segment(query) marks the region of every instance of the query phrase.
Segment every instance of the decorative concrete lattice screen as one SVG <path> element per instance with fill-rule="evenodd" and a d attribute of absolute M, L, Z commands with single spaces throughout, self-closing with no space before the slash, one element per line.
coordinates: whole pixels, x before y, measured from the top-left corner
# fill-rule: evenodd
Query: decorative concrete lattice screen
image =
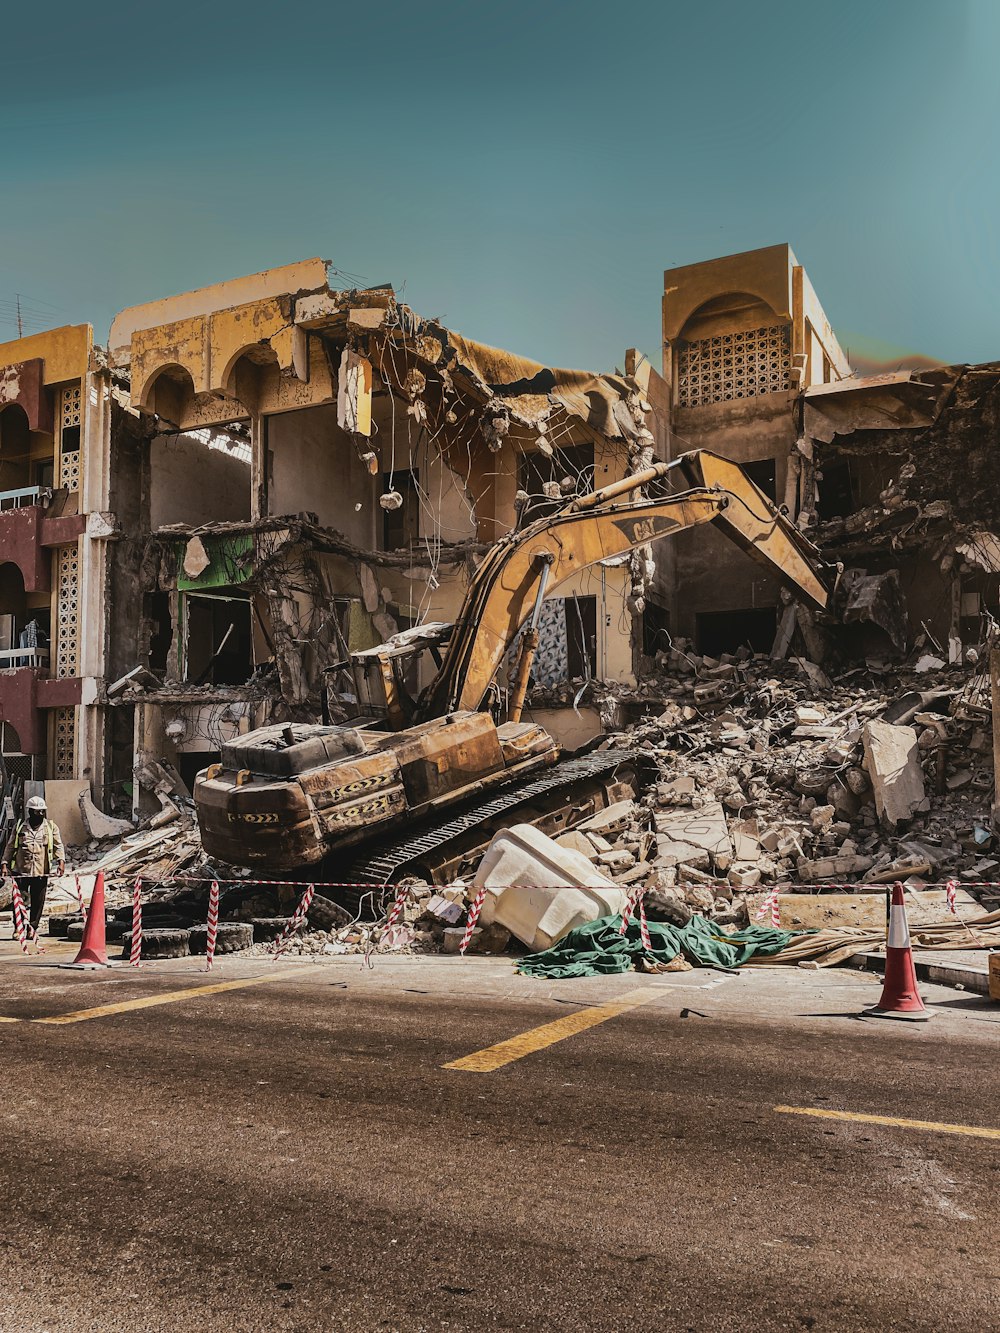
<path fill-rule="evenodd" d="M 82 392 L 80 383 L 62 389 L 59 420 L 60 424 L 60 437 L 67 428 L 77 427 L 82 429 Z M 80 490 L 81 451 L 79 447 L 69 451 L 64 451 L 61 444 L 59 455 L 59 468 L 57 485 L 71 492 Z"/>
<path fill-rule="evenodd" d="M 55 780 L 72 779 L 75 775 L 75 731 L 76 709 L 71 706 L 55 708 L 54 713 L 54 728 L 53 771 L 52 776 Z"/>
<path fill-rule="evenodd" d="M 80 561 L 78 549 L 76 545 L 59 548 L 57 554 L 57 606 L 56 669 L 55 674 L 57 678 L 72 678 L 78 674 L 79 631 L 79 593 Z"/>
<path fill-rule="evenodd" d="M 678 406 L 695 407 L 787 390 L 790 382 L 790 325 L 776 325 L 720 335 L 678 345 Z"/>

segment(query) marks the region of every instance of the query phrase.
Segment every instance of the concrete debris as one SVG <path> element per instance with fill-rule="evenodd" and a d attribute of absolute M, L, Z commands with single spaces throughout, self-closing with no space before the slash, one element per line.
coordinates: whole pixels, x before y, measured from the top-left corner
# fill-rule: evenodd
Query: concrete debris
<path fill-rule="evenodd" d="M 457 947 L 478 885 L 489 889 L 471 952 L 546 948 L 578 923 L 621 910 L 630 891 L 643 887 L 649 917 L 682 925 L 698 912 L 723 929 L 747 924 L 767 886 L 779 884 L 826 902 L 825 884 L 865 886 L 882 903 L 880 885 L 902 878 L 918 889 L 923 878 L 975 882 L 997 878 L 1000 861 L 991 822 L 992 766 L 988 685 L 974 664 L 929 671 L 865 667 L 844 673 L 821 689 L 799 663 L 745 653 L 707 660 L 677 642 L 658 662 L 659 671 L 635 690 L 594 686 L 594 698 L 605 719 L 606 745 L 630 749 L 642 759 L 634 799 L 616 801 L 553 840 L 528 824 L 497 834 L 473 884 L 410 882 L 410 898 L 391 932 L 379 924 L 393 891 L 359 902 L 332 888 L 316 898 L 305 930 L 289 944 L 289 952 L 318 958 L 374 952 L 418 954 Z M 94 841 L 83 873 L 106 870 L 110 910 L 123 927 L 131 885 L 140 874 L 149 887 L 153 922 L 180 931 L 204 923 L 208 883 L 214 875 L 225 881 L 223 919 L 254 923 L 254 950 L 266 951 L 301 897 L 301 886 L 269 887 L 254 884 L 252 874 L 206 861 L 183 787 L 170 768 L 140 759 L 143 783 L 178 806 L 175 824 L 116 837 L 104 850 Z M 694 688 L 723 667 L 713 699 L 694 702 Z M 172 878 L 173 890 L 154 887 Z"/>
<path fill-rule="evenodd" d="M 657 656 L 657 672 L 635 690 L 607 687 L 592 692 L 605 720 L 609 745 L 634 748 L 650 762 L 650 772 L 629 827 L 605 840 L 614 848 L 636 852 L 642 831 L 652 831 L 656 847 L 643 855 L 658 893 L 679 883 L 725 888 L 740 901 L 747 892 L 772 884 L 801 885 L 804 893 L 828 883 L 876 883 L 917 873 L 969 881 L 991 877 L 974 868 L 994 846 L 990 810 L 993 783 L 988 680 L 966 666 L 916 674 L 913 668 L 866 667 L 849 670 L 820 690 L 799 664 L 746 653 L 706 660 L 681 639 Z M 721 665 L 730 669 L 714 699 L 693 705 L 696 686 Z M 709 911 L 732 911 L 732 904 L 716 900 Z"/>
<path fill-rule="evenodd" d="M 183 571 L 191 579 L 196 579 L 211 565 L 211 560 L 202 541 L 199 536 L 192 536 L 186 546 L 182 564 Z"/>
<path fill-rule="evenodd" d="M 134 831 L 130 822 L 108 816 L 98 809 L 91 798 L 89 790 L 82 790 L 79 795 L 78 800 L 81 818 L 87 835 L 91 838 L 100 840 L 131 835 Z"/>
<path fill-rule="evenodd" d="M 869 622 L 884 630 L 897 651 L 901 653 L 905 650 L 907 638 L 907 612 L 898 571 L 894 569 L 884 574 L 867 575 L 862 571 L 849 571 L 855 576 L 849 580 L 843 618 L 845 623 Z"/>
<path fill-rule="evenodd" d="M 865 726 L 862 732 L 866 769 L 873 785 L 876 808 L 881 819 L 892 826 L 910 819 L 924 800 L 925 793 L 916 732 L 913 728 L 872 721 Z"/>

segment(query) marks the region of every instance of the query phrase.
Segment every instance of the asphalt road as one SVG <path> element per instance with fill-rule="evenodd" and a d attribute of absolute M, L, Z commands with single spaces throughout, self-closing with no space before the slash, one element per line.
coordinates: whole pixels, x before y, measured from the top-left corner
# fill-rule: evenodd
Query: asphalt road
<path fill-rule="evenodd" d="M 6 1330 L 119 1330 L 618 1329 L 989 1329 L 1000 1323 L 1000 1140 L 783 1113 L 776 1106 L 831 1109 L 1000 1129 L 1000 1006 L 933 987 L 934 1022 L 919 1027 L 853 1017 L 879 994 L 876 979 L 847 972 L 696 973 L 555 983 L 519 980 L 504 960 L 392 960 L 362 972 L 355 958 L 311 970 L 292 961 L 275 981 L 55 1026 L 31 1020 L 277 971 L 275 965 L 224 960 L 211 978 L 180 962 L 98 975 L 55 971 L 51 958 L 27 963 L 0 948 L 0 1016 L 4 1060 L 0 1328 Z M 442 1068 L 452 1060 L 643 986 L 654 992 L 652 1001 L 487 1074 Z"/>

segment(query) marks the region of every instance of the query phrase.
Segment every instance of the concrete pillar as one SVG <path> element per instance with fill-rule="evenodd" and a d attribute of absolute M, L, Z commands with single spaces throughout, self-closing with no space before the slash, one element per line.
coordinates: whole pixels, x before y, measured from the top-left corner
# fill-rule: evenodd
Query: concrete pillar
<path fill-rule="evenodd" d="M 79 540 L 78 631 L 77 673 L 83 680 L 83 702 L 76 709 L 75 747 L 76 751 L 75 777 L 90 781 L 95 803 L 103 809 L 105 757 L 104 748 L 105 734 L 103 706 L 95 702 L 106 671 L 107 633 L 108 538 L 113 534 L 113 525 L 106 516 L 110 502 L 111 437 L 110 378 L 105 371 L 90 371 L 84 378 L 84 409 L 82 414 L 80 510 L 88 516 L 87 528 Z"/>
<path fill-rule="evenodd" d="M 251 519 L 257 521 L 267 517 L 269 501 L 268 492 L 268 470 L 267 417 L 255 414 L 251 418 Z"/>

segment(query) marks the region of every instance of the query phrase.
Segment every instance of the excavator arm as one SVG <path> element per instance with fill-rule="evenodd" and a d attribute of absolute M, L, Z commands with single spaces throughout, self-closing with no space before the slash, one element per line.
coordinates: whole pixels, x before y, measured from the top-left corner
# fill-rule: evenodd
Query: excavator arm
<path fill-rule="evenodd" d="M 822 611 L 832 595 L 818 551 L 733 462 L 701 449 L 684 455 L 670 464 L 657 463 L 640 473 L 568 503 L 563 509 L 501 539 L 490 551 L 473 578 L 437 675 L 419 700 L 417 719 L 428 719 L 459 710 L 478 710 L 504 657 L 534 607 L 533 632 L 542 601 L 581 570 L 677 532 L 712 523 L 793 592 Z M 658 498 L 626 498 L 641 488 L 664 479 L 679 482 L 687 488 Z M 521 691 L 528 680 L 525 665 Z"/>

